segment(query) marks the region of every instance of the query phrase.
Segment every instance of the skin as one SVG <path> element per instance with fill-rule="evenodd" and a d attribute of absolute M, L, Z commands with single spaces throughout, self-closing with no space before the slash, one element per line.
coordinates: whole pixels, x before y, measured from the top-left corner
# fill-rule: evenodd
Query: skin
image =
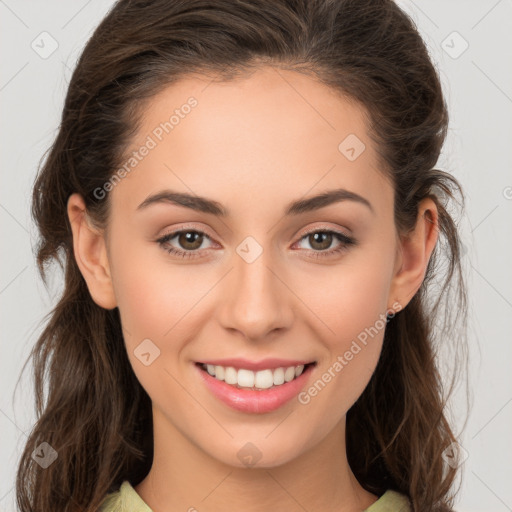
<path fill-rule="evenodd" d="M 212 358 L 243 357 L 254 360 L 275 357 L 318 361 L 307 386 L 318 380 L 363 332 L 391 308 L 404 308 L 420 286 L 437 239 L 438 221 L 436 206 L 430 198 L 421 201 L 415 228 L 407 237 L 399 237 L 393 220 L 393 187 L 379 167 L 375 148 L 368 135 L 363 109 L 312 78 L 296 72 L 260 67 L 253 75 L 229 82 L 212 82 L 204 76 L 191 76 L 167 87 L 147 104 L 143 125 L 133 140 L 133 149 L 139 148 L 155 128 L 193 95 L 199 103 L 110 193 L 111 215 L 106 233 L 93 227 L 85 214 L 85 205 L 79 193 L 70 196 L 68 204 L 76 260 L 96 304 L 108 309 L 119 307 L 127 351 L 133 370 L 153 402 L 155 457 L 150 473 L 135 489 L 154 512 L 175 511 L 268 510 L 354 512 L 367 508 L 379 498 L 363 489 L 351 471 L 346 458 L 345 421 L 347 411 L 364 390 L 378 362 L 385 329 L 381 329 L 307 405 L 294 399 L 272 413 L 252 414 L 234 411 L 212 395 L 199 378 L 193 362 Z M 166 188 L 212 198 L 232 212 L 224 219 L 168 203 L 135 210 L 149 195 Z M 349 199 L 296 217 L 282 215 L 290 201 L 342 187 L 367 198 L 373 209 Z M 201 255 L 187 260 L 167 253 L 155 240 L 181 228 L 206 232 L 202 245 L 175 238 L 166 245 Z M 321 242 L 304 234 L 312 228 L 338 230 L 355 238 L 358 243 L 328 257 L 315 259 L 313 254 L 339 247 L 337 238 Z M 352 162 L 337 149 L 348 134 L 356 134 L 367 148 Z M 235 251 L 248 235 L 255 239 L 264 252 L 250 264 Z M 149 366 L 143 365 L 133 352 L 148 337 L 161 352 Z M 249 442 L 256 446 L 262 457 L 253 468 L 245 466 L 236 454 Z"/>

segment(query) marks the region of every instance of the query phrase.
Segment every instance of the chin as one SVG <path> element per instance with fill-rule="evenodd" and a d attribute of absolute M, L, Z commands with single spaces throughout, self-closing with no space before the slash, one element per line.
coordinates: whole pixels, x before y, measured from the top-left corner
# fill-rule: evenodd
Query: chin
<path fill-rule="evenodd" d="M 301 455 L 302 451 L 297 448 L 303 448 L 303 443 L 293 442 L 288 436 L 287 441 L 293 445 L 288 447 L 283 439 L 277 436 L 272 441 L 263 439 L 268 434 L 268 430 L 266 430 L 260 437 L 254 436 L 252 441 L 246 436 L 241 442 L 232 440 L 227 444 L 222 447 L 220 453 L 212 453 L 210 444 L 209 449 L 210 456 L 220 462 L 233 467 L 243 469 L 259 469 L 279 467 L 292 461 Z"/>

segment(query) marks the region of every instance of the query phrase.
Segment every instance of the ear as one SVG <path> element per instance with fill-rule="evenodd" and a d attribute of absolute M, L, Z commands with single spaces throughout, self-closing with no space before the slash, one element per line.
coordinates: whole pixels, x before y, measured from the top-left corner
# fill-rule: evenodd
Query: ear
<path fill-rule="evenodd" d="M 410 301 L 420 287 L 424 279 L 428 263 L 438 238 L 439 227 L 438 222 L 438 212 L 435 202 L 430 198 L 425 198 L 420 202 L 415 226 L 411 232 L 404 236 L 400 240 L 395 269 L 395 273 L 392 280 L 389 298 L 390 302 L 396 301 L 403 309 Z"/>
<path fill-rule="evenodd" d="M 69 197 L 67 205 L 67 213 L 72 228 L 74 256 L 78 266 L 86 282 L 92 298 L 96 304 L 106 309 L 113 309 L 118 305 L 115 297 L 107 254 L 106 242 L 102 232 L 92 226 L 88 218 L 84 200 L 80 194 L 74 193 Z"/>

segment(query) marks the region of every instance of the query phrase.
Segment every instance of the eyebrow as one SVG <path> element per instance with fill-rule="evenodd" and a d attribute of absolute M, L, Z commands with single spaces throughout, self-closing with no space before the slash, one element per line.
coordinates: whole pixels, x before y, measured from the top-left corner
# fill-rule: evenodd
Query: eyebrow
<path fill-rule="evenodd" d="M 154 204 L 165 203 L 169 203 L 188 208 L 197 211 L 210 214 L 221 217 L 229 217 L 230 211 L 224 208 L 221 203 L 207 198 L 180 192 L 168 190 L 163 190 L 147 197 L 137 208 L 137 210 L 142 210 Z M 336 189 L 330 191 L 324 192 L 309 198 L 296 200 L 287 206 L 284 212 L 285 216 L 293 216 L 317 210 L 335 203 L 348 200 L 360 203 L 366 206 L 375 214 L 374 210 L 370 202 L 365 198 L 353 192 L 343 189 Z"/>

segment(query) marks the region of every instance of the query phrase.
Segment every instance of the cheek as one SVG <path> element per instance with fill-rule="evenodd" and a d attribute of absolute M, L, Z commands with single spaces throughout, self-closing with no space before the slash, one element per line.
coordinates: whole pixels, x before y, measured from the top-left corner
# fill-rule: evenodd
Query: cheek
<path fill-rule="evenodd" d="M 309 288 L 307 304 L 310 309 L 316 313 L 319 339 L 321 338 L 326 356 L 322 358 L 317 384 L 311 391 L 317 404 L 329 408 L 334 407 L 339 415 L 344 414 L 359 397 L 371 378 L 379 359 L 386 326 L 386 315 L 392 268 L 392 258 L 384 252 L 359 258 L 356 263 L 331 267 L 328 275 L 316 276 L 314 288 Z M 313 397 L 306 396 L 305 401 Z"/>
<path fill-rule="evenodd" d="M 357 371 L 363 380 L 365 375 L 369 377 L 377 363 L 380 352 L 386 324 L 386 314 L 391 278 L 390 265 L 383 257 L 354 270 L 345 276 L 345 288 L 341 287 L 339 294 L 340 311 L 334 329 L 338 334 L 334 347 L 337 355 L 342 354 L 347 362 L 346 367 L 350 366 Z M 345 373 L 352 373 L 352 370 Z"/>
<path fill-rule="evenodd" d="M 154 249 L 145 243 L 126 250 L 113 251 L 113 280 L 116 297 L 128 347 L 134 349 L 144 338 L 149 338 L 162 349 L 165 345 L 192 335 L 190 324 L 194 317 L 194 311 L 199 309 L 197 303 L 212 287 L 215 283 L 212 275 L 198 266 L 193 270 L 185 265 L 176 264 L 166 260 L 166 253 L 155 244 Z M 173 349 L 179 348 L 173 345 Z"/>
<path fill-rule="evenodd" d="M 355 337 L 366 328 L 372 326 L 387 308 L 392 275 L 392 258 L 387 254 L 370 253 L 366 254 L 361 253 L 336 265 L 317 270 L 313 273 L 306 275 L 294 282 L 294 289 L 317 319 L 318 323 L 323 325 L 322 331 L 329 340 L 329 345 L 342 348 L 346 341 Z"/>
<path fill-rule="evenodd" d="M 127 353 L 133 370 L 139 382 L 155 402 L 165 404 L 169 399 L 169 393 L 180 396 L 180 388 L 172 377 L 178 374 L 184 358 L 183 354 L 188 344 L 197 334 L 197 330 L 206 319 L 197 317 L 201 314 L 201 300 L 215 284 L 215 277 L 196 266 L 194 271 L 184 266 L 167 262 L 165 253 L 155 256 L 155 251 L 136 247 L 129 251 L 119 252 L 114 259 L 114 286 L 119 309 Z M 151 259 L 147 254 L 152 251 Z"/>

